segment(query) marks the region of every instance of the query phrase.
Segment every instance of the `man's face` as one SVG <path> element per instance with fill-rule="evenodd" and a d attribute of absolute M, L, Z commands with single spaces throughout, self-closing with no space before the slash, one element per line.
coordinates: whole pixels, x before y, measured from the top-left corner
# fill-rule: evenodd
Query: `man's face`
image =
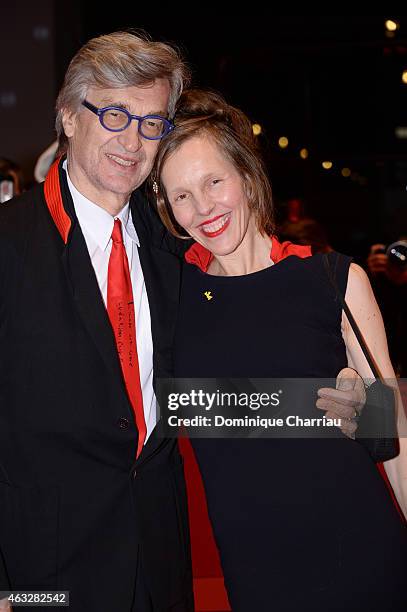
<path fill-rule="evenodd" d="M 112 132 L 105 129 L 101 124 L 97 115 L 82 106 L 76 114 L 66 110 L 63 114 L 63 127 L 69 140 L 68 159 L 68 168 L 70 177 L 76 188 L 91 201 L 106 209 L 113 215 L 120 211 L 129 198 L 132 191 L 143 183 L 151 171 L 158 146 L 159 140 L 146 140 L 138 131 L 138 120 L 133 120 L 128 128 L 120 132 Z M 88 89 L 86 100 L 98 108 L 110 106 L 124 107 L 132 114 L 142 116 L 153 114 L 166 117 L 170 91 L 169 82 L 164 79 L 158 79 L 148 87 L 128 87 L 117 89 Z"/>

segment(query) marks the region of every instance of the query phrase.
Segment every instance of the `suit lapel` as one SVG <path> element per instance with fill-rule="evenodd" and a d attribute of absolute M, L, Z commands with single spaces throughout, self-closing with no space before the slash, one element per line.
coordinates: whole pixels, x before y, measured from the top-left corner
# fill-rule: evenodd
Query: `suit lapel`
<path fill-rule="evenodd" d="M 120 365 L 113 333 L 107 313 L 88 252 L 85 240 L 77 222 L 73 227 L 69 242 L 65 247 L 62 257 L 63 265 L 67 279 L 72 291 L 73 302 L 84 326 L 100 354 L 107 368 L 124 392 Z"/>
<path fill-rule="evenodd" d="M 99 353 L 117 388 L 116 392 L 122 394 L 127 398 L 113 332 L 90 258 L 84 237 L 77 219 L 71 195 L 67 183 L 62 160 L 56 163 L 51 168 L 44 187 L 44 192 L 48 208 L 56 226 L 65 244 L 62 254 L 62 262 L 68 285 L 71 291 L 73 304 L 83 324 Z"/>

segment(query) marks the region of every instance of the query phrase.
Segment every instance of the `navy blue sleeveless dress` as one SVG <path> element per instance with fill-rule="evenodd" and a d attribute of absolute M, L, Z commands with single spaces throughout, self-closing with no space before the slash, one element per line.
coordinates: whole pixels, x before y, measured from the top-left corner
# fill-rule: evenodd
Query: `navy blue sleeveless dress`
<path fill-rule="evenodd" d="M 376 467 L 362 446 L 342 435 L 339 431 L 335 439 L 191 439 L 201 472 L 206 492 L 209 514 L 220 555 L 228 595 L 233 612 L 324 611 L 395 612 L 407 610 L 407 551 L 406 530 Z M 327 279 L 321 254 L 305 258 L 291 255 L 268 268 L 245 276 L 221 277 L 207 275 L 194 265 L 184 264 L 180 311 L 175 344 L 175 375 L 179 377 L 204 378 L 335 377 L 347 363 L 345 347 L 341 333 L 341 308 Z M 332 265 L 336 265 L 336 279 L 344 293 L 346 288 L 350 258 L 331 253 Z M 212 300 L 205 299 L 205 291 L 211 291 Z"/>

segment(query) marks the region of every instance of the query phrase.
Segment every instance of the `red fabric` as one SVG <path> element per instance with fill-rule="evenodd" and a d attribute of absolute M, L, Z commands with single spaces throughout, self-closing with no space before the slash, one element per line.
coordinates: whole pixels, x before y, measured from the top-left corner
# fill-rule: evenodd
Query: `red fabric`
<path fill-rule="evenodd" d="M 273 263 L 277 263 L 286 257 L 291 255 L 295 255 L 301 258 L 305 258 L 312 255 L 311 248 L 310 246 L 297 245 L 287 241 L 280 243 L 275 236 L 271 236 L 272 248 L 270 253 L 270 257 Z M 188 263 L 193 264 L 200 268 L 203 272 L 207 272 L 209 265 L 213 259 L 213 255 L 209 250 L 198 243 L 194 243 L 185 254 L 185 259 Z"/>
<path fill-rule="evenodd" d="M 378 462 L 377 467 L 389 491 L 389 493 L 396 508 L 401 518 L 404 523 L 407 523 L 407 522 L 401 509 L 396 498 L 391 484 L 385 471 L 384 465 L 383 463 L 379 463 Z"/>
<path fill-rule="evenodd" d="M 65 244 L 67 243 L 68 236 L 71 226 L 71 221 L 64 208 L 60 189 L 59 174 L 59 169 L 60 157 L 51 166 L 46 177 L 44 185 L 44 194 L 48 208 L 56 226 Z"/>
<path fill-rule="evenodd" d="M 119 219 L 115 219 L 112 235 L 112 249 L 109 260 L 108 271 L 107 309 L 114 333 L 119 357 L 127 392 L 135 415 L 139 435 L 137 453 L 137 458 L 143 447 L 146 435 L 146 425 L 144 416 L 143 401 L 140 379 L 137 349 L 133 295 L 128 262 L 122 236 L 121 223 Z"/>
<path fill-rule="evenodd" d="M 183 455 L 187 489 L 191 542 L 195 605 L 197 612 L 222 611 L 231 610 L 223 581 L 223 577 L 218 550 L 214 538 L 211 524 L 209 519 L 205 491 L 200 472 L 190 440 L 182 437 L 178 441 L 181 454 Z"/>

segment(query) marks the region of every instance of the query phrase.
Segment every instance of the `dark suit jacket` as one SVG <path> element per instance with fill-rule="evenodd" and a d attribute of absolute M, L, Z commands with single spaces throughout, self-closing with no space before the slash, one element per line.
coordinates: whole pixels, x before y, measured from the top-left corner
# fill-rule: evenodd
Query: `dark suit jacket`
<path fill-rule="evenodd" d="M 161 438 L 154 432 L 136 462 L 137 432 L 133 413 L 126 394 L 113 335 L 81 229 L 77 221 L 63 170 L 59 171 L 64 210 L 50 214 L 42 185 L 1 207 L 0 214 L 0 589 L 70 590 L 70 610 L 92 612 L 128 612 L 134 607 L 135 584 L 143 585 L 146 604 L 137 604 L 137 612 L 146 610 L 183 612 L 193 610 L 188 526 L 183 468 L 176 441 Z M 139 252 L 150 305 L 154 353 L 154 377 L 172 375 L 172 342 L 179 298 L 180 260 L 160 247 L 164 234 L 142 194 L 135 192 L 131 200 L 131 211 L 140 242 Z M 69 224 L 65 241 L 61 235 L 61 214 Z"/>

